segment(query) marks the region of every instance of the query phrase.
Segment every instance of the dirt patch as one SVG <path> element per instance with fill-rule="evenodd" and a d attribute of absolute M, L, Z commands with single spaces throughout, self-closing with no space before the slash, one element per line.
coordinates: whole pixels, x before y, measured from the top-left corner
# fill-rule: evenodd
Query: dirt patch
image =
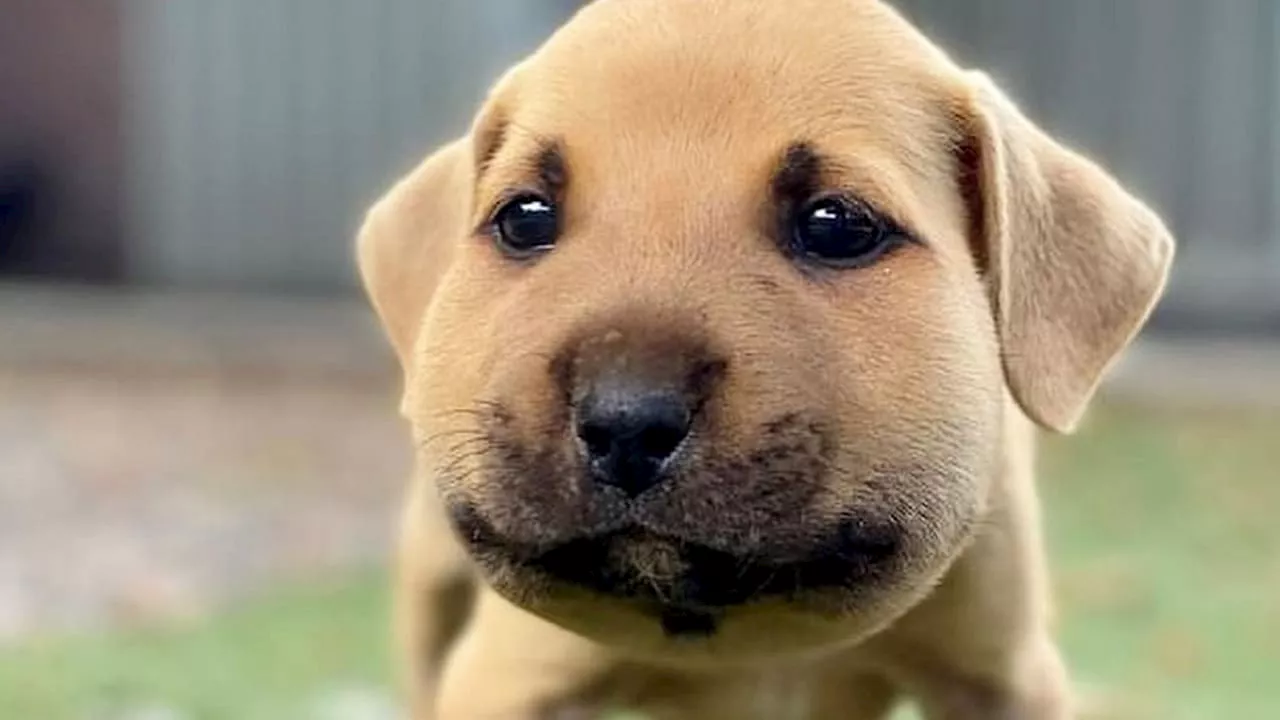
<path fill-rule="evenodd" d="M 244 376 L 217 372 L 137 375 L 46 372 L 0 368 L 0 638 L 37 629 L 73 629 L 201 612 L 268 583 L 319 575 L 386 560 L 395 504 L 407 474 L 409 443 L 394 411 L 393 376 L 378 384 L 289 379 L 286 375 Z"/>

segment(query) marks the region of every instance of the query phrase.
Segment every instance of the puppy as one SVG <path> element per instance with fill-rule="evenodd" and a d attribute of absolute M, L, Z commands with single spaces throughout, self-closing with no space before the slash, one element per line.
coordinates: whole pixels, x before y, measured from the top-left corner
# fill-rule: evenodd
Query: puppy
<path fill-rule="evenodd" d="M 610 707 L 638 708 L 657 718 L 882 719 L 900 699 L 911 699 L 933 720 L 1067 718 L 1071 713 L 1066 677 L 1051 637 L 1041 534 L 1032 475 L 1032 423 L 1063 433 L 1074 428 L 1105 369 L 1144 323 L 1165 282 L 1174 247 L 1161 221 L 1094 164 L 1044 135 L 982 75 L 960 69 L 888 6 L 871 0 L 599 0 L 498 82 L 467 136 L 441 149 L 392 189 L 371 211 L 358 241 L 361 275 L 405 371 L 402 413 L 412 428 L 418 462 L 400 539 L 398 628 L 415 717 L 448 720 L 598 716 Z"/>

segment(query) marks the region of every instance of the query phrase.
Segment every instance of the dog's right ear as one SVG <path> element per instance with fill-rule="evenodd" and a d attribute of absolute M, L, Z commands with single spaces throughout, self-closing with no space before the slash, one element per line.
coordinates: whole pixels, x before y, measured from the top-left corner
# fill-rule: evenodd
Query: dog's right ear
<path fill-rule="evenodd" d="M 974 208 L 976 242 L 991 289 L 1008 385 L 1024 411 L 1043 427 L 1066 433 L 1074 428 L 1108 367 L 1144 324 L 1164 289 L 1174 254 L 1174 240 L 1158 216 L 1094 162 L 1056 142 L 1034 124 L 982 73 L 970 73 L 965 123 L 963 188 Z"/>
<path fill-rule="evenodd" d="M 398 183 L 372 207 L 360 229 L 357 242 L 358 266 L 365 290 L 407 375 L 412 367 L 412 356 L 422 322 L 437 284 L 450 263 L 457 243 L 467 234 L 472 202 L 474 164 L 470 138 L 462 138 L 440 149 Z"/>

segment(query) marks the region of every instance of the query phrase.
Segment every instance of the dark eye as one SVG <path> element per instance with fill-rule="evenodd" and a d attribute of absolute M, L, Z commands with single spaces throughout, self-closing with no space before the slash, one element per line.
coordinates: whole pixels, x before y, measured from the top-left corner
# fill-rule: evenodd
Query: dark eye
<path fill-rule="evenodd" d="M 507 253 L 522 257 L 550 249 L 556 242 L 559 229 L 558 214 L 553 204 L 537 196 L 525 195 L 510 200 L 498 210 L 494 220 L 497 243 Z"/>
<path fill-rule="evenodd" d="M 839 267 L 861 266 L 877 259 L 895 236 L 882 220 L 864 208 L 839 198 L 823 198 L 804 206 L 795 218 L 793 232 L 793 241 L 796 253 L 822 263 Z"/>

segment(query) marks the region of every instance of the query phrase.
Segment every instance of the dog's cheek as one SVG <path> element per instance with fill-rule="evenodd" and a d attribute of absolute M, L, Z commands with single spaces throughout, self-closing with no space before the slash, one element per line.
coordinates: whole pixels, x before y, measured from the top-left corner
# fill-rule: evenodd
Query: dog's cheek
<path fill-rule="evenodd" d="M 497 420 L 488 390 L 502 342 L 493 329 L 495 315 L 500 312 L 501 290 L 493 279 L 463 253 L 457 265 L 444 275 L 422 322 L 418 342 L 413 351 L 413 367 L 407 378 L 401 410 L 411 424 L 421 459 L 448 493 L 466 493 L 482 480 L 475 470 L 483 459 L 487 425 Z"/>
<path fill-rule="evenodd" d="M 852 470 L 840 496 L 852 503 L 880 503 L 884 512 L 899 517 L 916 539 L 918 562 L 924 566 L 951 556 L 983 509 L 988 486 L 998 467 L 1004 393 L 998 345 L 980 283 L 950 270 L 923 249 L 899 259 L 885 272 L 869 274 L 859 292 L 863 299 L 857 310 L 835 315 L 839 336 L 850 338 L 839 354 L 841 395 L 848 400 L 839 407 L 842 460 Z"/>
<path fill-rule="evenodd" d="M 444 280 L 424 325 L 413 405 L 415 428 L 427 441 L 425 459 L 447 500 L 471 505 L 506 538 L 536 546 L 570 530 L 581 530 L 596 522 L 591 497 L 579 486 L 582 474 L 568 428 L 569 401 L 555 360 L 574 327 L 573 282 L 555 282 L 558 266 L 517 266 L 494 258 L 492 253 L 473 248 Z"/>

